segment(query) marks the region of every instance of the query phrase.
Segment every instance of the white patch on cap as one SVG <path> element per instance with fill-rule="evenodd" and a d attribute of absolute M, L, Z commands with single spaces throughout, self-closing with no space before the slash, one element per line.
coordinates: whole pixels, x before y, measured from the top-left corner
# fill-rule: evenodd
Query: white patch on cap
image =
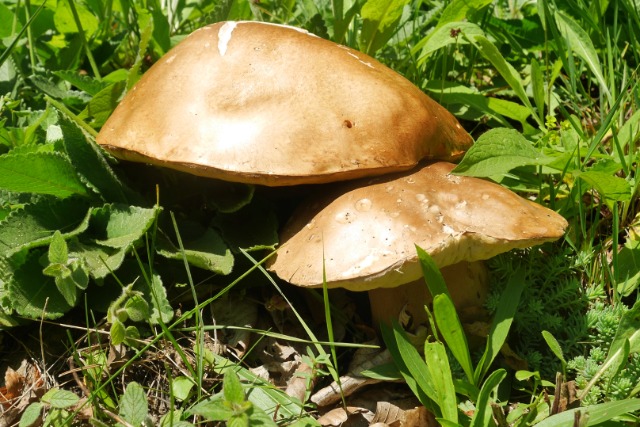
<path fill-rule="evenodd" d="M 223 24 L 220 28 L 218 34 L 218 50 L 221 56 L 225 55 L 233 31 L 237 25 L 237 22 L 232 21 L 228 21 Z"/>
<path fill-rule="evenodd" d="M 374 68 L 374 67 L 371 63 L 363 61 L 359 56 L 354 53 L 347 47 L 342 45 L 338 45 L 338 47 L 344 49 L 347 53 L 349 55 L 357 60 L 364 65 L 365 65 L 370 68 Z"/>

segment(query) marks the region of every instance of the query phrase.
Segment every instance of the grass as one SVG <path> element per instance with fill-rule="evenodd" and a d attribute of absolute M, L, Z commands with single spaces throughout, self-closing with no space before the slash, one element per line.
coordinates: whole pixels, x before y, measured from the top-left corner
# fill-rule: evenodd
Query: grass
<path fill-rule="evenodd" d="M 369 372 L 380 377 L 404 378 L 417 399 L 446 425 L 573 425 L 575 418 L 588 425 L 606 421 L 630 425 L 638 422 L 639 362 L 640 207 L 638 181 L 640 118 L 638 88 L 640 17 L 636 4 L 628 0 L 589 3 L 580 0 L 500 1 L 297 1 L 135 2 L 85 0 L 35 1 L 1 0 L 0 5 L 0 253 L 0 341 L 3 368 L 28 360 L 3 392 L 3 417 L 22 426 L 83 424 L 188 426 L 197 423 L 317 425 L 318 410 L 309 401 L 312 385 L 337 380 L 368 335 L 358 328 L 366 316 L 360 296 L 324 292 L 322 313 L 309 312 L 308 293 L 279 286 L 257 261 L 277 246 L 277 225 L 289 208 L 282 202 L 275 204 L 254 188 L 147 170 L 137 173 L 104 157 L 92 139 L 123 95 L 159 57 L 193 30 L 218 20 L 261 20 L 298 26 L 371 54 L 405 76 L 455 114 L 478 142 L 458 167 L 460 173 L 489 178 L 561 213 L 571 224 L 563 241 L 534 250 L 506 254 L 491 260 L 492 292 L 485 306 L 495 321 L 485 352 L 470 348 L 456 335 L 438 333 L 437 325 L 446 319 L 457 324 L 443 291 L 433 304 L 433 333 L 418 353 L 399 326 L 383 332 L 396 367 Z M 294 399 L 247 368 L 264 365 L 275 347 L 310 368 L 302 373 L 304 393 Z M 581 399 L 582 408 L 558 403 L 565 392 Z M 283 369 L 292 360 L 269 360 Z M 239 308 L 225 314 L 224 305 Z"/>

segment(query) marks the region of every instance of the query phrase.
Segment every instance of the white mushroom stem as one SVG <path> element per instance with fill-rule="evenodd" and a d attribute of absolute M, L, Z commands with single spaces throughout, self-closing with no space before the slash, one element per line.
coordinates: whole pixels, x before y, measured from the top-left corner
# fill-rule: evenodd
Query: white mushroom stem
<path fill-rule="evenodd" d="M 462 262 L 442 268 L 441 271 L 459 315 L 464 322 L 476 320 L 483 315 L 482 303 L 486 300 L 489 288 L 487 268 L 482 261 L 476 262 Z M 404 310 L 412 316 L 412 322 L 414 326 L 427 323 L 427 315 L 424 306 L 431 303 L 432 297 L 423 278 L 395 288 L 381 288 L 370 290 L 369 295 L 373 325 L 388 323 L 393 319 L 398 319 L 400 313 Z"/>

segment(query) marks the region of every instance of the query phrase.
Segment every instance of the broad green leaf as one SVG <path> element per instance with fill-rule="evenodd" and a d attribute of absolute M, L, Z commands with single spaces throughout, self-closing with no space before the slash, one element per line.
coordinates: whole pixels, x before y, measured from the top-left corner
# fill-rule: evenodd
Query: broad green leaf
<path fill-rule="evenodd" d="M 85 200 L 74 198 L 68 198 L 63 200 L 42 199 L 33 204 L 27 205 L 22 209 L 13 211 L 0 225 L 0 256 L 8 256 L 23 249 L 32 248 L 49 244 L 54 233 L 59 230 L 66 239 L 79 234 L 88 228 L 90 214 L 89 205 Z"/>
<path fill-rule="evenodd" d="M 629 296 L 637 289 L 640 284 L 640 244 L 631 244 L 629 240 L 618 253 L 617 264 L 614 270 L 614 275 L 616 282 L 616 291 L 623 296 Z"/>
<path fill-rule="evenodd" d="M 37 425 L 40 419 L 42 410 L 44 406 L 41 402 L 35 402 L 28 405 L 24 411 L 20 419 L 19 427 L 29 427 Z"/>
<path fill-rule="evenodd" d="M 497 128 L 490 130 L 483 134 L 469 150 L 461 162 L 454 169 L 452 173 L 469 176 L 486 177 L 502 175 L 517 167 L 529 165 L 543 165 L 551 162 L 554 158 L 546 157 L 540 152 L 516 130 Z"/>
<path fill-rule="evenodd" d="M 234 413 L 232 409 L 224 404 L 224 401 L 218 397 L 214 397 L 214 399 L 206 399 L 189 408 L 187 412 L 194 415 L 198 415 L 207 420 L 214 421 L 225 421 L 230 419 Z"/>
<path fill-rule="evenodd" d="M 630 183 L 622 178 L 606 173 L 598 171 L 587 171 L 585 172 L 573 172 L 576 176 L 584 181 L 591 187 L 597 190 L 599 194 L 603 197 L 606 203 L 610 208 L 617 202 L 630 200 L 632 188 Z"/>
<path fill-rule="evenodd" d="M 485 35 L 484 31 L 477 25 L 470 22 L 456 21 L 447 23 L 442 25 L 438 24 L 437 28 L 426 37 L 418 60 L 420 63 L 424 61 L 434 52 L 446 46 L 453 44 L 465 45 L 469 43 L 467 39 L 480 35 Z M 452 36 L 452 32 L 456 33 L 457 31 L 461 32 L 456 37 Z"/>
<path fill-rule="evenodd" d="M 53 388 L 46 393 L 42 396 L 41 401 L 47 403 L 52 407 L 61 409 L 68 408 L 78 403 L 80 399 L 77 395 L 72 392 L 63 389 Z"/>
<path fill-rule="evenodd" d="M 61 198 L 65 198 L 75 194 L 82 195 L 88 195 L 87 190 L 80 180 L 68 158 L 60 153 L 50 152 L 37 152 L 23 155 L 17 155 L 8 154 L 0 156 L 0 187 L 9 191 L 52 195 Z"/>
<path fill-rule="evenodd" d="M 583 419 L 586 419 L 586 426 L 593 426 L 611 420 L 615 417 L 640 410 L 640 399 L 625 399 L 627 400 L 614 401 L 568 410 L 549 417 L 536 424 L 536 427 L 574 427 L 577 413 L 583 414 Z"/>
<path fill-rule="evenodd" d="M 184 248 L 184 253 L 189 263 L 197 267 L 221 274 L 229 274 L 233 268 L 234 258 L 229 248 L 227 247 L 222 238 L 213 228 L 205 228 L 192 222 L 183 221 L 179 221 L 178 226 Z M 157 252 L 162 256 L 166 258 L 182 261 L 183 256 L 174 233 L 170 235 L 165 234 L 159 235 L 157 243 Z"/>
<path fill-rule="evenodd" d="M 440 27 L 453 22 L 459 22 L 472 17 L 477 12 L 491 4 L 492 0 L 454 0 L 449 2 L 439 19 L 437 26 Z"/>
<path fill-rule="evenodd" d="M 161 209 L 159 207 L 147 208 L 117 204 L 110 204 L 94 210 L 91 222 L 93 228 L 98 235 L 96 241 L 99 245 L 115 248 L 128 248 L 142 237 L 152 225 L 156 219 Z"/>
<path fill-rule="evenodd" d="M 112 271 L 116 271 L 122 264 L 128 251 L 128 248 L 118 248 L 116 249 L 99 245 L 93 242 L 86 241 L 83 239 L 69 242 L 69 255 L 83 260 L 91 276 L 95 279 L 100 279 L 105 277 Z"/>
<path fill-rule="evenodd" d="M 498 49 L 492 42 L 483 35 L 476 35 L 469 36 L 468 39 L 479 51 L 487 60 L 489 60 L 496 69 L 515 93 L 523 104 L 530 110 L 532 114 L 535 113 L 527 95 L 522 81 L 518 73 L 511 64 L 507 62 Z M 538 119 L 537 115 L 533 116 Z"/>
<path fill-rule="evenodd" d="M 404 7 L 410 0 L 368 0 L 361 8 L 361 16 L 363 20 L 360 36 L 360 41 L 361 49 L 367 54 L 372 55 L 379 49 L 384 46 L 397 30 L 400 19 L 401 19 Z"/>
<path fill-rule="evenodd" d="M 102 149 L 98 147 L 94 140 L 83 132 L 78 126 L 65 116 L 60 113 L 59 124 L 62 135 L 62 141 L 64 148 L 72 163 L 75 169 L 97 193 L 101 194 L 106 201 L 111 202 L 119 202 L 123 203 L 128 200 L 127 193 L 127 189 L 108 164 L 104 156 Z"/>
<path fill-rule="evenodd" d="M 87 105 L 85 110 L 78 116 L 96 128 L 102 127 L 108 118 L 117 106 L 122 95 L 125 89 L 126 83 L 123 81 L 119 81 L 108 86 L 95 95 Z"/>
<path fill-rule="evenodd" d="M 132 295 L 126 302 L 124 307 L 127 313 L 130 320 L 134 322 L 140 322 L 145 320 L 150 317 L 150 311 L 148 302 L 144 300 L 141 296 L 137 295 Z"/>
<path fill-rule="evenodd" d="M 495 358 L 499 353 L 505 342 L 519 304 L 522 292 L 526 284 L 524 269 L 518 269 L 512 274 L 500 299 L 491 327 L 483 356 L 477 366 L 475 374 L 475 384 L 480 384 L 482 380 L 488 371 Z"/>
<path fill-rule="evenodd" d="M 498 121 L 503 126 L 508 127 L 512 127 L 510 123 L 503 117 L 507 117 L 519 121 L 524 124 L 531 113 L 529 109 L 519 104 L 510 101 L 489 96 L 478 91 L 477 89 L 447 82 L 433 80 L 427 83 L 425 89 L 433 93 L 433 97 L 443 104 L 460 104 L 469 107 Z"/>
<path fill-rule="evenodd" d="M 155 274 L 152 277 L 151 288 L 145 285 L 136 286 L 135 289 L 140 290 L 145 294 L 145 297 L 150 304 L 151 308 L 151 313 L 148 320 L 153 324 L 158 324 L 161 320 L 164 324 L 170 322 L 173 317 L 173 310 L 170 303 L 167 298 L 167 293 L 165 288 L 159 275 Z"/>
<path fill-rule="evenodd" d="M 562 11 L 557 11 L 554 15 L 555 20 L 558 30 L 566 40 L 570 47 L 587 65 L 594 75 L 601 89 L 606 95 L 610 102 L 612 102 L 612 97 L 602 73 L 601 65 L 594 46 L 586 31 L 581 26 L 578 22 Z"/>
<path fill-rule="evenodd" d="M 444 341 L 446 342 L 449 349 L 462 368 L 470 383 L 475 384 L 473 365 L 471 359 L 465 333 L 450 296 L 444 293 L 433 296 L 433 312 L 436 322 L 438 328 Z"/>
<path fill-rule="evenodd" d="M 19 266 L 15 271 L 8 284 L 8 294 L 11 306 L 18 314 L 33 319 L 38 319 L 42 317 L 46 319 L 56 319 L 60 317 L 71 308 L 67 303 L 58 290 L 53 279 L 42 274 L 42 265 L 40 265 L 40 256 L 43 254 L 39 251 L 31 251 L 24 263 Z"/>
<path fill-rule="evenodd" d="M 78 33 L 79 31 L 68 3 L 68 1 L 75 1 L 73 0 L 66 0 L 64 1 L 59 1 L 57 7 L 55 8 L 54 21 L 56 29 L 61 33 L 65 34 L 74 33 Z M 75 6 L 83 29 L 88 39 L 97 31 L 99 24 L 98 18 L 94 15 L 83 5 L 79 2 L 75 2 Z"/>
<path fill-rule="evenodd" d="M 30 250 L 25 259 L 15 267 L 7 285 L 7 299 L 17 314 L 32 319 L 57 319 L 71 309 L 58 290 L 53 279 L 42 274 L 42 266 L 39 261 L 45 252 L 37 250 Z"/>
<path fill-rule="evenodd" d="M 64 70 L 60 71 L 53 71 L 52 74 L 63 79 L 72 85 L 92 96 L 94 96 L 108 85 L 103 81 L 98 80 L 88 75 L 81 75 L 76 72 Z"/>
<path fill-rule="evenodd" d="M 65 277 L 58 276 L 54 278 L 56 286 L 58 290 L 62 295 L 69 306 L 74 307 L 76 304 L 78 293 L 76 284 L 73 279 L 69 276 Z"/>
<path fill-rule="evenodd" d="M 624 342 L 628 340 L 630 347 L 630 352 L 640 352 L 640 301 L 636 301 L 632 308 L 623 315 L 609 350 L 608 357 L 609 358 L 620 349 L 624 346 Z"/>
<path fill-rule="evenodd" d="M 171 391 L 176 400 L 181 401 L 186 400 L 189 396 L 190 391 L 192 390 L 195 385 L 194 381 L 189 377 L 184 376 L 180 376 L 175 378 L 171 382 Z"/>
<path fill-rule="evenodd" d="M 56 230 L 51 238 L 51 242 L 49 248 L 48 255 L 48 259 L 50 263 L 55 263 L 66 264 L 68 259 L 68 250 L 66 242 L 59 230 Z"/>
<path fill-rule="evenodd" d="M 245 395 L 240 381 L 236 373 L 231 369 L 225 371 L 223 382 L 223 390 L 224 396 L 226 401 L 233 403 L 241 403 L 245 401 Z"/>
<path fill-rule="evenodd" d="M 427 342 L 424 347 L 425 362 L 430 374 L 431 379 L 433 383 L 433 387 L 438 399 L 436 402 L 440 409 L 444 419 L 457 425 L 458 419 L 458 412 L 456 394 L 448 359 L 444 345 L 440 342 L 435 342 L 431 343 Z"/>
<path fill-rule="evenodd" d="M 132 425 L 137 426 L 143 425 L 148 415 L 148 410 L 147 397 L 142 386 L 135 382 L 131 382 L 126 385 L 125 391 L 120 402 L 119 414 L 128 422 Z"/>
<path fill-rule="evenodd" d="M 126 329 L 123 323 L 118 319 L 116 317 L 110 327 L 110 335 L 111 345 L 116 346 L 124 342 L 126 334 Z"/>
<path fill-rule="evenodd" d="M 498 369 L 490 374 L 482 386 L 476 404 L 476 410 L 471 421 L 470 427 L 482 427 L 490 425 L 490 422 L 492 414 L 490 408 L 491 395 L 506 376 L 507 372 L 503 369 Z"/>

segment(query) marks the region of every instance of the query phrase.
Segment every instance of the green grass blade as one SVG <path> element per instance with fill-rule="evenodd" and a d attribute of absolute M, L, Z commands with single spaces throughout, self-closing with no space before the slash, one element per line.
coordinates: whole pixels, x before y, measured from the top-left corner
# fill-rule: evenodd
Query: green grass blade
<path fill-rule="evenodd" d="M 442 413 L 442 418 L 447 421 L 454 423 L 458 423 L 458 413 L 456 393 L 448 360 L 444 345 L 440 342 L 430 343 L 426 342 L 424 348 L 425 361 L 433 384 L 433 388 L 437 395 L 437 403 Z"/>
<path fill-rule="evenodd" d="M 489 334 L 485 351 L 475 371 L 475 384 L 479 384 L 486 374 L 497 355 L 505 342 L 519 304 L 521 295 L 525 285 L 525 270 L 520 267 L 511 277 L 501 297 Z"/>
<path fill-rule="evenodd" d="M 574 20 L 568 15 L 558 10 L 554 15 L 558 29 L 567 42 L 578 56 L 583 59 L 594 75 L 600 86 L 600 88 L 605 94 L 610 102 L 614 101 L 606 84 L 599 59 L 594 46 L 586 31 L 581 27 L 579 23 Z"/>
<path fill-rule="evenodd" d="M 457 314 L 450 296 L 445 294 L 439 294 L 434 297 L 433 304 L 433 310 L 437 325 L 442 337 L 447 344 L 451 352 L 455 358 L 460 364 L 469 382 L 475 385 L 477 384 L 474 378 L 474 372 L 468 345 L 462 324 Z"/>
<path fill-rule="evenodd" d="M 490 409 L 490 405 L 491 395 L 506 376 L 506 371 L 502 368 L 491 373 L 481 388 L 476 405 L 476 410 L 470 423 L 470 427 L 482 427 L 491 425 L 490 422 L 492 413 Z"/>
<path fill-rule="evenodd" d="M 428 368 L 416 349 L 410 342 L 396 321 L 393 321 L 391 326 L 384 323 L 380 325 L 382 337 L 396 365 L 407 384 L 419 401 L 428 409 L 434 409 L 434 402 L 437 402 L 438 397 L 429 374 Z"/>
<path fill-rule="evenodd" d="M 640 409 L 640 399 L 627 399 L 625 400 L 608 402 L 591 406 L 573 409 L 565 411 L 547 418 L 536 424 L 536 427 L 574 427 L 577 413 L 584 414 L 578 418 L 587 419 L 586 426 L 593 426 L 610 420 L 615 417 L 636 411 Z"/>

